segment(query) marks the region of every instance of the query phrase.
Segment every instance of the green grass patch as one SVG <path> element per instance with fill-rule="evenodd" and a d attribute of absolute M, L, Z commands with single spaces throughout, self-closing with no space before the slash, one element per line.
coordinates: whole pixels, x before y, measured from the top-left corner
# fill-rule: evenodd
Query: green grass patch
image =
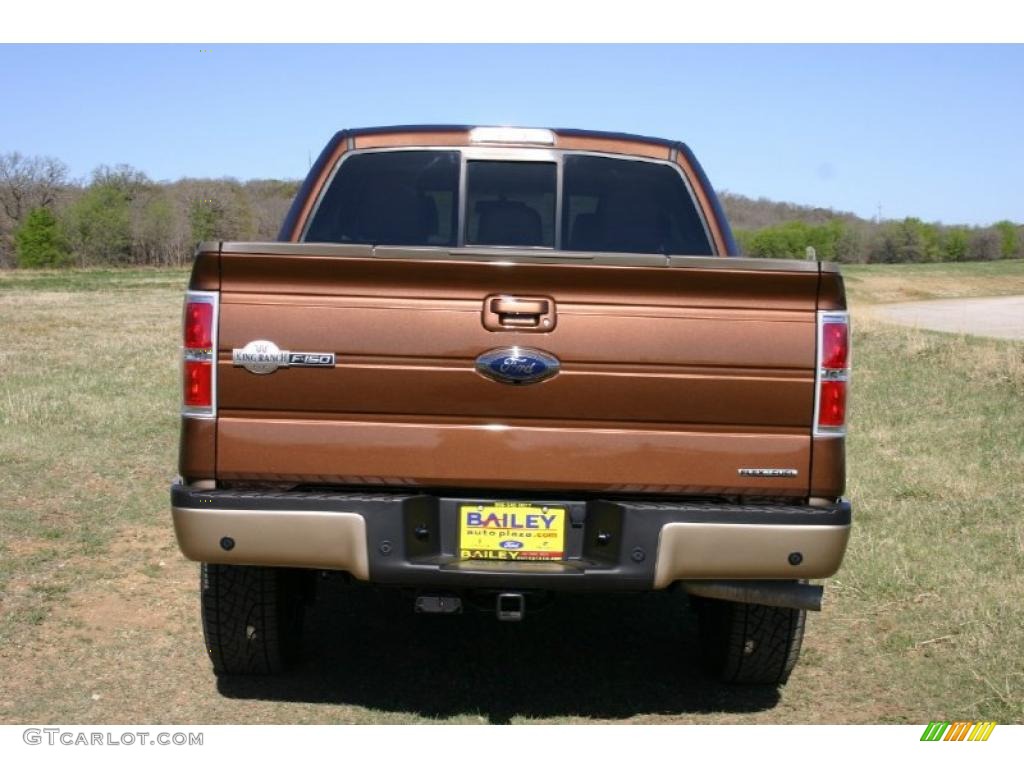
<path fill-rule="evenodd" d="M 846 562 L 836 580 L 840 586 L 836 616 L 862 617 L 867 632 L 856 646 L 840 645 L 837 667 L 862 667 L 846 653 L 866 653 L 875 667 L 870 677 L 890 680 L 937 713 L 1014 722 L 1024 719 L 1024 663 L 1019 654 L 1024 635 L 1024 483 L 1024 408 L 1024 344 L 925 332 L 864 320 L 855 325 L 856 361 L 852 394 L 852 424 L 848 443 L 849 493 L 855 503 L 855 528 Z"/>

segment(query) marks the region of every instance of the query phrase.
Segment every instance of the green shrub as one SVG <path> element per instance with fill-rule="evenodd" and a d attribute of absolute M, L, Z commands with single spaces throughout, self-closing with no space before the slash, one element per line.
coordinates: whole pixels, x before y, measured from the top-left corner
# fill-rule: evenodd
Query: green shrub
<path fill-rule="evenodd" d="M 67 240 L 57 219 L 48 208 L 40 207 L 31 211 L 23 222 L 17 229 L 14 236 L 15 242 L 16 262 L 19 267 L 31 268 L 61 267 L 70 265 L 72 260 Z"/>
<path fill-rule="evenodd" d="M 993 226 L 998 231 L 1001 242 L 1001 254 L 1002 258 L 1015 258 L 1021 254 L 1022 246 L 1018 225 L 1004 219 Z"/>

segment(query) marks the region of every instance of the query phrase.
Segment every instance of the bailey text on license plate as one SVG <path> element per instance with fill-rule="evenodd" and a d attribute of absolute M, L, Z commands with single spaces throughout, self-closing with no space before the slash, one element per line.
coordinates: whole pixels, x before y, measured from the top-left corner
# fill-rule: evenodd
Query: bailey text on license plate
<path fill-rule="evenodd" d="M 555 560 L 564 558 L 565 508 L 517 502 L 496 502 L 492 504 L 465 504 L 460 506 L 459 527 L 460 557 L 464 559 L 518 560 Z"/>

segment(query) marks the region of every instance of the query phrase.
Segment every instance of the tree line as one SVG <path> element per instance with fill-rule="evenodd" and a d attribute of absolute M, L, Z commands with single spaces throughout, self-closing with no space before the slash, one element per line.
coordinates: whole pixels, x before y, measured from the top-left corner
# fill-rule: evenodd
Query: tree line
<path fill-rule="evenodd" d="M 812 247 L 818 259 L 848 263 L 914 263 L 952 261 L 974 261 L 1024 257 L 1024 226 L 1008 221 L 1001 221 L 985 228 L 925 222 L 913 217 L 896 220 L 871 221 L 847 213 L 754 199 L 724 192 L 722 199 L 739 245 L 745 255 L 768 258 L 806 258 L 807 248 Z"/>
<path fill-rule="evenodd" d="M 270 180 L 198 179 L 187 178 L 172 182 L 157 182 L 128 165 L 97 167 L 86 182 L 70 180 L 67 167 L 59 159 L 0 153 L 0 267 L 178 266 L 190 264 L 196 243 L 203 240 L 274 240 L 299 184 L 295 181 Z"/>
<path fill-rule="evenodd" d="M 203 240 L 273 240 L 300 182 L 292 180 L 181 179 L 173 182 L 155 181 L 128 165 L 99 166 L 86 181 L 71 179 L 65 164 L 53 157 L 26 157 L 17 153 L 0 154 L 0 268 L 131 265 L 178 266 L 189 264 L 196 243 Z M 849 263 L 988 260 L 1024 256 L 1024 228 L 1007 220 L 985 228 L 927 223 L 919 219 L 871 221 L 847 213 L 722 193 L 723 202 L 744 255 L 769 258 L 805 258 L 807 247 L 813 247 L 818 258 Z"/>

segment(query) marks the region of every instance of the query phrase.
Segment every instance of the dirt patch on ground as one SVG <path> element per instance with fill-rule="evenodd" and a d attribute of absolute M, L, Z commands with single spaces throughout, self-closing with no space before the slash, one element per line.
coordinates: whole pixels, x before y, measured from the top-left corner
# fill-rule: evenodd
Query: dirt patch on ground
<path fill-rule="evenodd" d="M 133 527 L 122 530 L 110 545 L 109 556 L 103 561 L 113 567 L 110 576 L 91 583 L 69 595 L 67 600 L 54 613 L 52 625 L 83 630 L 96 639 L 128 632 L 165 630 L 169 625 L 170 603 L 168 586 L 182 586 L 187 581 L 194 581 L 194 569 L 176 550 L 172 533 L 168 528 Z"/>
<path fill-rule="evenodd" d="M 42 691 L 48 691 L 50 719 L 72 722 L 80 720 L 100 722 L 132 719 L 129 712 L 139 704 L 125 705 L 126 686 L 136 687 L 141 681 L 162 675 L 160 661 L 168 658 L 161 649 L 169 646 L 196 605 L 196 567 L 177 552 L 171 528 L 134 526 L 120 530 L 104 554 L 90 558 L 77 555 L 47 564 L 46 573 L 38 573 L 38 579 L 51 584 L 59 579 L 63 585 L 59 592 L 44 596 L 34 586 L 36 579 L 16 579 L 8 585 L 7 596 L 22 604 L 31 599 L 48 608 L 29 632 L 21 632 L 0 651 L 0 665 L 4 669 L 0 711 L 0 722 L 20 722 L 33 717 L 26 710 Z M 25 539 L 12 542 L 9 547 L 30 554 L 53 542 Z M 135 719 L 154 722 L 160 719 L 160 704 L 154 701 Z M 189 627 L 192 654 L 202 663 L 201 638 Z M 137 655 L 148 660 L 145 669 L 131 662 Z M 125 676 L 131 666 L 133 681 Z"/>
<path fill-rule="evenodd" d="M 30 557 L 53 547 L 55 542 L 51 539 L 26 537 L 11 538 L 3 542 L 3 550 L 8 556 L 21 558 L 22 557 Z"/>

